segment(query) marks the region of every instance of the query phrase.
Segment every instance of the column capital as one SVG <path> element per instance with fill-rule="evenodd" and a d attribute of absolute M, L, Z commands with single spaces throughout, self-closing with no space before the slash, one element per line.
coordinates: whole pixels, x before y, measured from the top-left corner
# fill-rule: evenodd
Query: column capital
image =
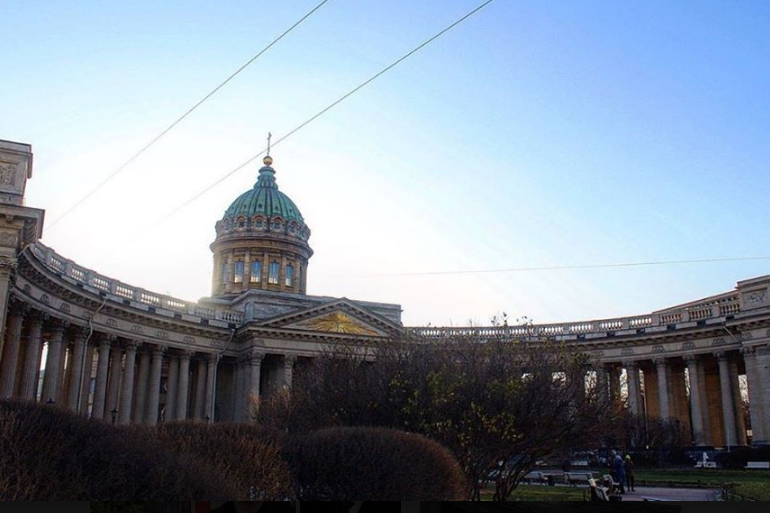
<path fill-rule="evenodd" d="M 72 335 L 77 338 L 81 338 L 82 340 L 86 339 L 91 331 L 89 327 L 86 326 L 72 325 L 71 330 Z"/>
<path fill-rule="evenodd" d="M 12 294 L 9 299 L 8 304 L 9 314 L 18 316 L 25 317 L 31 312 L 32 308 L 25 302 L 19 298 Z"/>
<path fill-rule="evenodd" d="M 217 353 L 208 353 L 207 358 L 208 362 L 213 363 L 217 363 L 221 360 L 222 356 L 221 354 Z"/>
<path fill-rule="evenodd" d="M 50 318 L 49 314 L 39 310 L 31 309 L 28 314 L 28 318 L 33 322 L 39 323 L 41 324 L 45 322 Z"/>
<path fill-rule="evenodd" d="M 658 367 L 667 365 L 667 363 L 668 363 L 666 358 L 661 356 L 659 356 L 652 359 L 653 363 Z"/>
<path fill-rule="evenodd" d="M 283 362 L 282 362 L 284 367 L 293 367 L 294 364 L 297 360 L 297 356 L 292 354 L 287 354 L 289 355 L 283 355 Z"/>
<path fill-rule="evenodd" d="M 127 340 L 124 345 L 125 345 L 125 350 L 127 351 L 131 351 L 136 352 L 143 344 L 144 343 L 138 340 L 130 339 L 132 340 Z"/>
<path fill-rule="evenodd" d="M 104 334 L 100 334 L 98 341 L 99 348 L 109 348 L 114 340 L 117 338 L 115 337 L 110 335 Z"/>
<path fill-rule="evenodd" d="M 720 362 L 727 361 L 726 351 L 722 350 L 718 350 L 713 352 L 713 356 Z"/>
<path fill-rule="evenodd" d="M 51 333 L 58 335 L 63 335 L 64 331 L 69 327 L 70 323 L 67 321 L 54 317 L 49 320 L 49 321 L 46 327 Z"/>
<path fill-rule="evenodd" d="M 633 370 L 631 371 L 638 369 L 638 362 L 636 361 L 630 361 L 622 363 L 622 367 L 628 370 Z"/>
<path fill-rule="evenodd" d="M 195 354 L 195 351 L 189 350 L 182 350 L 179 352 L 179 356 L 181 360 L 187 360 L 189 361 L 191 357 Z"/>
<path fill-rule="evenodd" d="M 149 349 L 150 349 L 150 352 L 154 355 L 161 355 L 167 351 L 168 347 L 169 346 L 161 345 L 151 345 Z"/>
<path fill-rule="evenodd" d="M 757 355 L 753 346 L 744 346 L 740 348 L 741 355 L 745 358 L 749 358 L 749 359 L 753 358 Z"/>
<path fill-rule="evenodd" d="M 261 364 L 266 354 L 265 352 L 259 349 L 255 348 L 250 348 L 245 355 L 246 363 L 257 364 Z"/>
<path fill-rule="evenodd" d="M 690 354 L 683 356 L 683 360 L 689 365 L 697 363 L 698 359 L 698 355 Z"/>

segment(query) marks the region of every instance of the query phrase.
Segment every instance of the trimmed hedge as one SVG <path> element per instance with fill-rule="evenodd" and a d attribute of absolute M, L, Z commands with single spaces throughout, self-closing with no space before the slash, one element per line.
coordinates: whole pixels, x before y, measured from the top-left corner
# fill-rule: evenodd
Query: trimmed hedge
<path fill-rule="evenodd" d="M 446 448 L 420 435 L 383 428 L 359 427 L 342 427 L 325 429 L 297 437 L 287 445 L 284 455 L 294 478 L 296 498 L 300 500 L 334 500 L 421 501 L 464 500 L 468 489 L 464 475 L 458 463 Z"/>
<path fill-rule="evenodd" d="M 191 453 L 206 461 L 218 474 L 226 479 L 237 491 L 237 495 L 230 498 L 244 500 L 252 499 L 269 500 L 279 500 L 289 497 L 292 489 L 290 472 L 287 465 L 281 458 L 281 450 L 278 444 L 270 440 L 258 426 L 251 424 L 207 424 L 188 422 L 175 422 L 152 428 L 152 432 L 165 444 L 182 453 Z"/>
<path fill-rule="evenodd" d="M 23 402 L 0 401 L 0 500 L 91 500 L 104 501 L 143 500 L 154 501 L 228 499 L 236 496 L 236 490 L 205 461 L 189 454 L 175 451 L 148 433 L 145 429 L 114 427 L 102 422 L 90 420 L 58 408 Z"/>

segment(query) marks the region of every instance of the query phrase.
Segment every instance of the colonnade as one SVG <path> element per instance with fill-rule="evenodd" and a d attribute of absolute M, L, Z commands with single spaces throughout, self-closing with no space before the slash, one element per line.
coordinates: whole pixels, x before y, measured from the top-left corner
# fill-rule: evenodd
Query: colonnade
<path fill-rule="evenodd" d="M 745 346 L 738 350 L 718 350 L 708 353 L 696 353 L 673 357 L 660 356 L 655 358 L 603 363 L 597 370 L 598 381 L 618 403 L 623 393 L 630 413 L 650 418 L 677 419 L 689 429 L 694 445 L 732 446 L 748 444 L 747 432 L 750 427 L 752 443 L 768 443 L 770 437 L 770 350 L 766 344 L 756 346 Z M 747 392 L 751 411 L 749 416 L 745 410 L 741 388 Z M 750 417 L 750 426 L 746 421 Z"/>
<path fill-rule="evenodd" d="M 14 298 L 8 310 L 7 323 L 0 363 L 0 399 L 20 399 L 56 405 L 88 416 L 121 425 L 132 424 L 155 425 L 159 422 L 190 419 L 204 421 L 217 419 L 243 421 L 253 412 L 262 394 L 291 387 L 296 356 L 269 354 L 252 348 L 244 351 L 237 357 L 225 357 L 213 350 L 208 352 L 178 349 L 134 339 L 123 338 L 71 324 L 30 307 Z M 223 380 L 233 390 L 223 390 L 225 405 L 216 397 L 220 371 L 234 381 Z"/>
<path fill-rule="evenodd" d="M 57 405 L 92 417 L 122 424 L 132 423 L 154 425 L 161 421 L 189 419 L 206 420 L 213 418 L 217 368 L 220 357 L 218 353 L 186 351 L 132 339 L 126 339 L 74 325 L 30 308 L 15 300 L 9 310 L 0 369 L 0 398 L 8 399 L 15 398 Z M 46 358 L 42 362 L 45 347 Z"/>

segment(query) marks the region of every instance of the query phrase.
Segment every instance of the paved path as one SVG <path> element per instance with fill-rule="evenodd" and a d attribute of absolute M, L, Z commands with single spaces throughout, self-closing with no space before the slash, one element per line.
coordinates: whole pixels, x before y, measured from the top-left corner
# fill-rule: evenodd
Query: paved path
<path fill-rule="evenodd" d="M 646 487 L 637 486 L 635 492 L 629 492 L 623 495 L 623 501 L 641 501 L 647 499 L 653 499 L 671 501 L 708 501 L 713 500 L 714 496 L 721 491 L 717 489 L 689 488 Z"/>

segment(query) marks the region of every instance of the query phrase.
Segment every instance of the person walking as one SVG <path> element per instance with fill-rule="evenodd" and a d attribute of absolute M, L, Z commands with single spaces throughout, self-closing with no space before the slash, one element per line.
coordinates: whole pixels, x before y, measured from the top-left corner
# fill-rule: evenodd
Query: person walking
<path fill-rule="evenodd" d="M 635 465 L 631 458 L 631 457 L 628 453 L 625 458 L 624 467 L 626 478 L 626 489 L 630 491 L 635 491 Z"/>
<path fill-rule="evenodd" d="M 625 494 L 624 483 L 625 485 L 626 476 L 623 457 L 617 452 L 614 457 L 613 464 L 613 468 L 615 472 L 615 476 L 619 485 L 619 494 Z"/>

